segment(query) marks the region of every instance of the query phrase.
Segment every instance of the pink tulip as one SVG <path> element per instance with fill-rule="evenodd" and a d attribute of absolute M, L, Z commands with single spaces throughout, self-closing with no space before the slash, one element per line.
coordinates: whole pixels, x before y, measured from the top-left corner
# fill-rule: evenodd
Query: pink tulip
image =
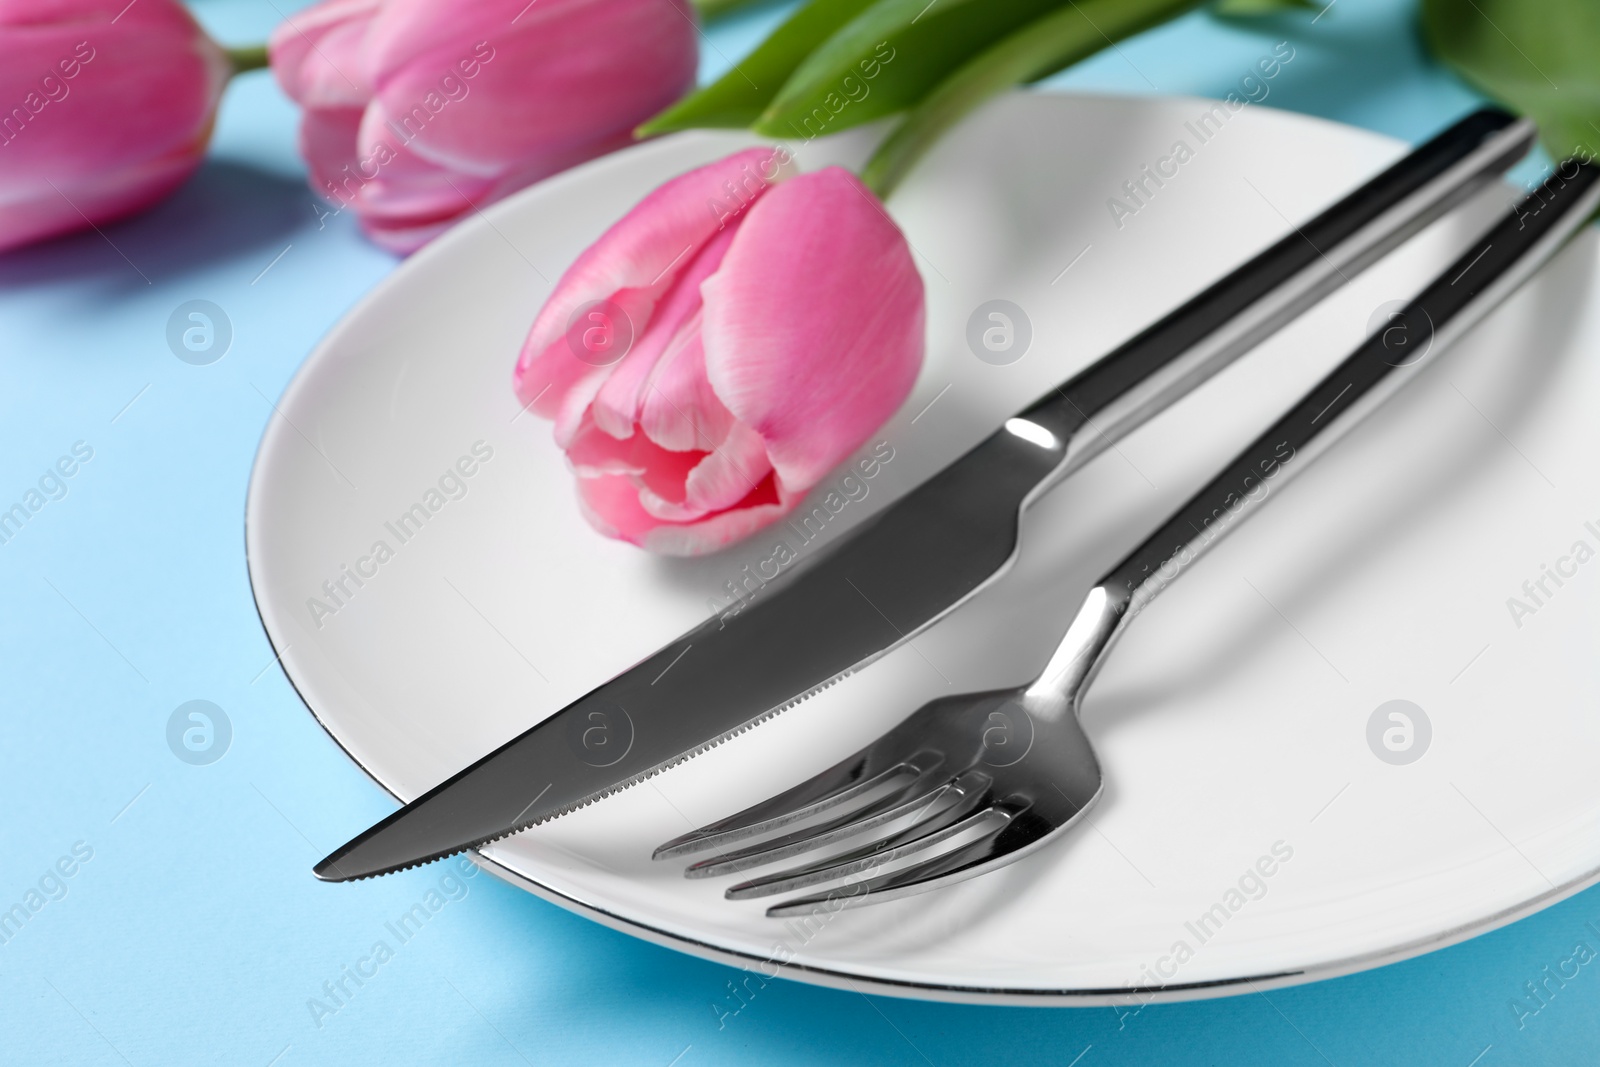
<path fill-rule="evenodd" d="M 680 0 L 326 0 L 283 22 L 270 39 L 271 64 L 285 92 L 305 108 L 300 140 L 314 188 L 341 209 L 351 207 L 372 239 L 395 252 L 411 252 L 463 216 L 530 183 L 629 143 L 633 128 L 674 101 L 693 83 L 697 59 L 695 24 Z"/>
<path fill-rule="evenodd" d="M 232 69 L 227 57 L 175 0 L 11 0 L 0 0 L 0 251 L 128 216 L 167 196 L 199 166 L 213 124 L 217 102 Z"/>
<path fill-rule="evenodd" d="M 665 555 L 699 555 L 737 540 L 783 516 L 886 421 L 908 395 L 920 367 L 924 337 L 924 291 L 904 237 L 857 178 L 838 166 L 782 180 L 777 151 L 756 147 L 692 171 L 657 188 L 586 250 L 563 276 L 533 325 L 515 370 L 514 385 L 521 403 L 555 422 L 555 438 L 576 473 L 582 512 L 598 531 Z"/>

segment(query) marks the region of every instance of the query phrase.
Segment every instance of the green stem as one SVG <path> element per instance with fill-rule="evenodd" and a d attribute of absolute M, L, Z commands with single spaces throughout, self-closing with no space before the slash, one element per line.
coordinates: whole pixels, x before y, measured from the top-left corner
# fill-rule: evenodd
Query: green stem
<path fill-rule="evenodd" d="M 232 65 L 234 75 L 269 66 L 268 48 L 265 44 L 235 48 L 229 47 L 223 49 Z"/>
<path fill-rule="evenodd" d="M 935 142 L 964 117 L 989 98 L 1015 86 L 1040 79 L 1119 41 L 1199 6 L 1204 0 L 1078 0 L 1021 28 L 955 70 L 910 111 L 898 127 L 881 143 L 861 173 L 864 183 L 885 200 Z"/>
<path fill-rule="evenodd" d="M 709 23 L 757 1 L 755 0 L 689 0 L 703 23 Z"/>

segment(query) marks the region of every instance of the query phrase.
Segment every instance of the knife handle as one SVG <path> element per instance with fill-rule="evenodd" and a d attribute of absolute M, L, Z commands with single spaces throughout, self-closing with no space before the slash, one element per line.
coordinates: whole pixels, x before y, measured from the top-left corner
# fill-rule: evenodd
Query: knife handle
<path fill-rule="evenodd" d="M 1496 108 L 1478 110 L 1445 130 L 1311 220 L 1099 360 L 1023 413 L 1021 417 L 1048 430 L 1066 444 L 1060 462 L 1039 490 L 1047 489 L 1262 341 L 1508 168 L 1529 150 L 1537 133 L 1535 125 Z"/>
<path fill-rule="evenodd" d="M 1364 417 L 1402 387 L 1536 271 L 1600 207 L 1600 168 L 1569 159 L 1540 187 L 1483 236 L 1376 334 L 1369 338 L 1100 582 L 1113 603 L 1123 603 L 1123 623 L 1132 617 L 1193 562 Z"/>

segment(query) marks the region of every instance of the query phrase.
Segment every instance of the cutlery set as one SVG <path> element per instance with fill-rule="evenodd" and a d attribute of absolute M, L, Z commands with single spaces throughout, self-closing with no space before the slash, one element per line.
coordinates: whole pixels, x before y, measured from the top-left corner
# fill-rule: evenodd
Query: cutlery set
<path fill-rule="evenodd" d="M 494 841 L 628 787 L 774 716 L 879 658 L 957 607 L 1004 572 L 1018 553 L 1021 512 L 1041 495 L 1500 175 L 1529 151 L 1534 125 L 1490 108 L 1463 119 L 1012 418 L 982 442 L 727 620 L 714 617 L 456 774 L 335 851 L 314 868 L 319 879 L 342 881 L 389 873 Z M 767 910 L 771 917 L 894 899 L 981 875 L 1033 852 L 1074 824 L 1102 791 L 1099 765 L 1077 710 L 1118 638 L 1143 609 L 1205 552 L 1528 279 L 1600 207 L 1600 167 L 1569 159 L 1101 578 L 1077 605 L 1063 605 L 1064 637 L 1037 678 L 1015 688 L 945 697 L 928 703 L 862 750 L 785 792 L 660 846 L 658 861 L 709 853 L 685 869 L 689 877 L 745 876 L 725 892 L 731 900 L 793 895 Z"/>

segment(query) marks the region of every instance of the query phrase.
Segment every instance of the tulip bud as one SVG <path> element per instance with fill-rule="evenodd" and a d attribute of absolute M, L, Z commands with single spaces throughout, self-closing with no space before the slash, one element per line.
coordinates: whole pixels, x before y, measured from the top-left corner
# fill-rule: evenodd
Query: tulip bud
<path fill-rule="evenodd" d="M 694 19 L 680 0 L 326 0 L 293 16 L 274 33 L 270 45 L 272 66 L 285 92 L 305 108 L 299 143 L 315 189 L 339 210 L 351 209 L 372 240 L 396 252 L 409 253 L 463 216 L 551 174 L 625 145 L 636 125 L 675 100 L 693 83 L 697 56 Z"/>
<path fill-rule="evenodd" d="M 670 180 L 650 194 L 577 259 L 538 314 L 515 370 L 514 387 L 523 405 L 555 422 L 555 437 L 575 471 L 583 514 L 598 531 L 668 555 L 700 555 L 737 540 L 785 515 L 889 418 L 909 394 L 919 370 L 924 346 L 924 290 L 905 238 L 858 178 L 838 167 L 786 178 L 774 149 L 749 149 Z"/>
<path fill-rule="evenodd" d="M 212 128 L 219 96 L 232 70 L 226 56 L 176 0 L 70 0 L 13 0 L 0 6 L 0 251 L 118 219 L 144 209 L 169 194 L 199 166 Z"/>

